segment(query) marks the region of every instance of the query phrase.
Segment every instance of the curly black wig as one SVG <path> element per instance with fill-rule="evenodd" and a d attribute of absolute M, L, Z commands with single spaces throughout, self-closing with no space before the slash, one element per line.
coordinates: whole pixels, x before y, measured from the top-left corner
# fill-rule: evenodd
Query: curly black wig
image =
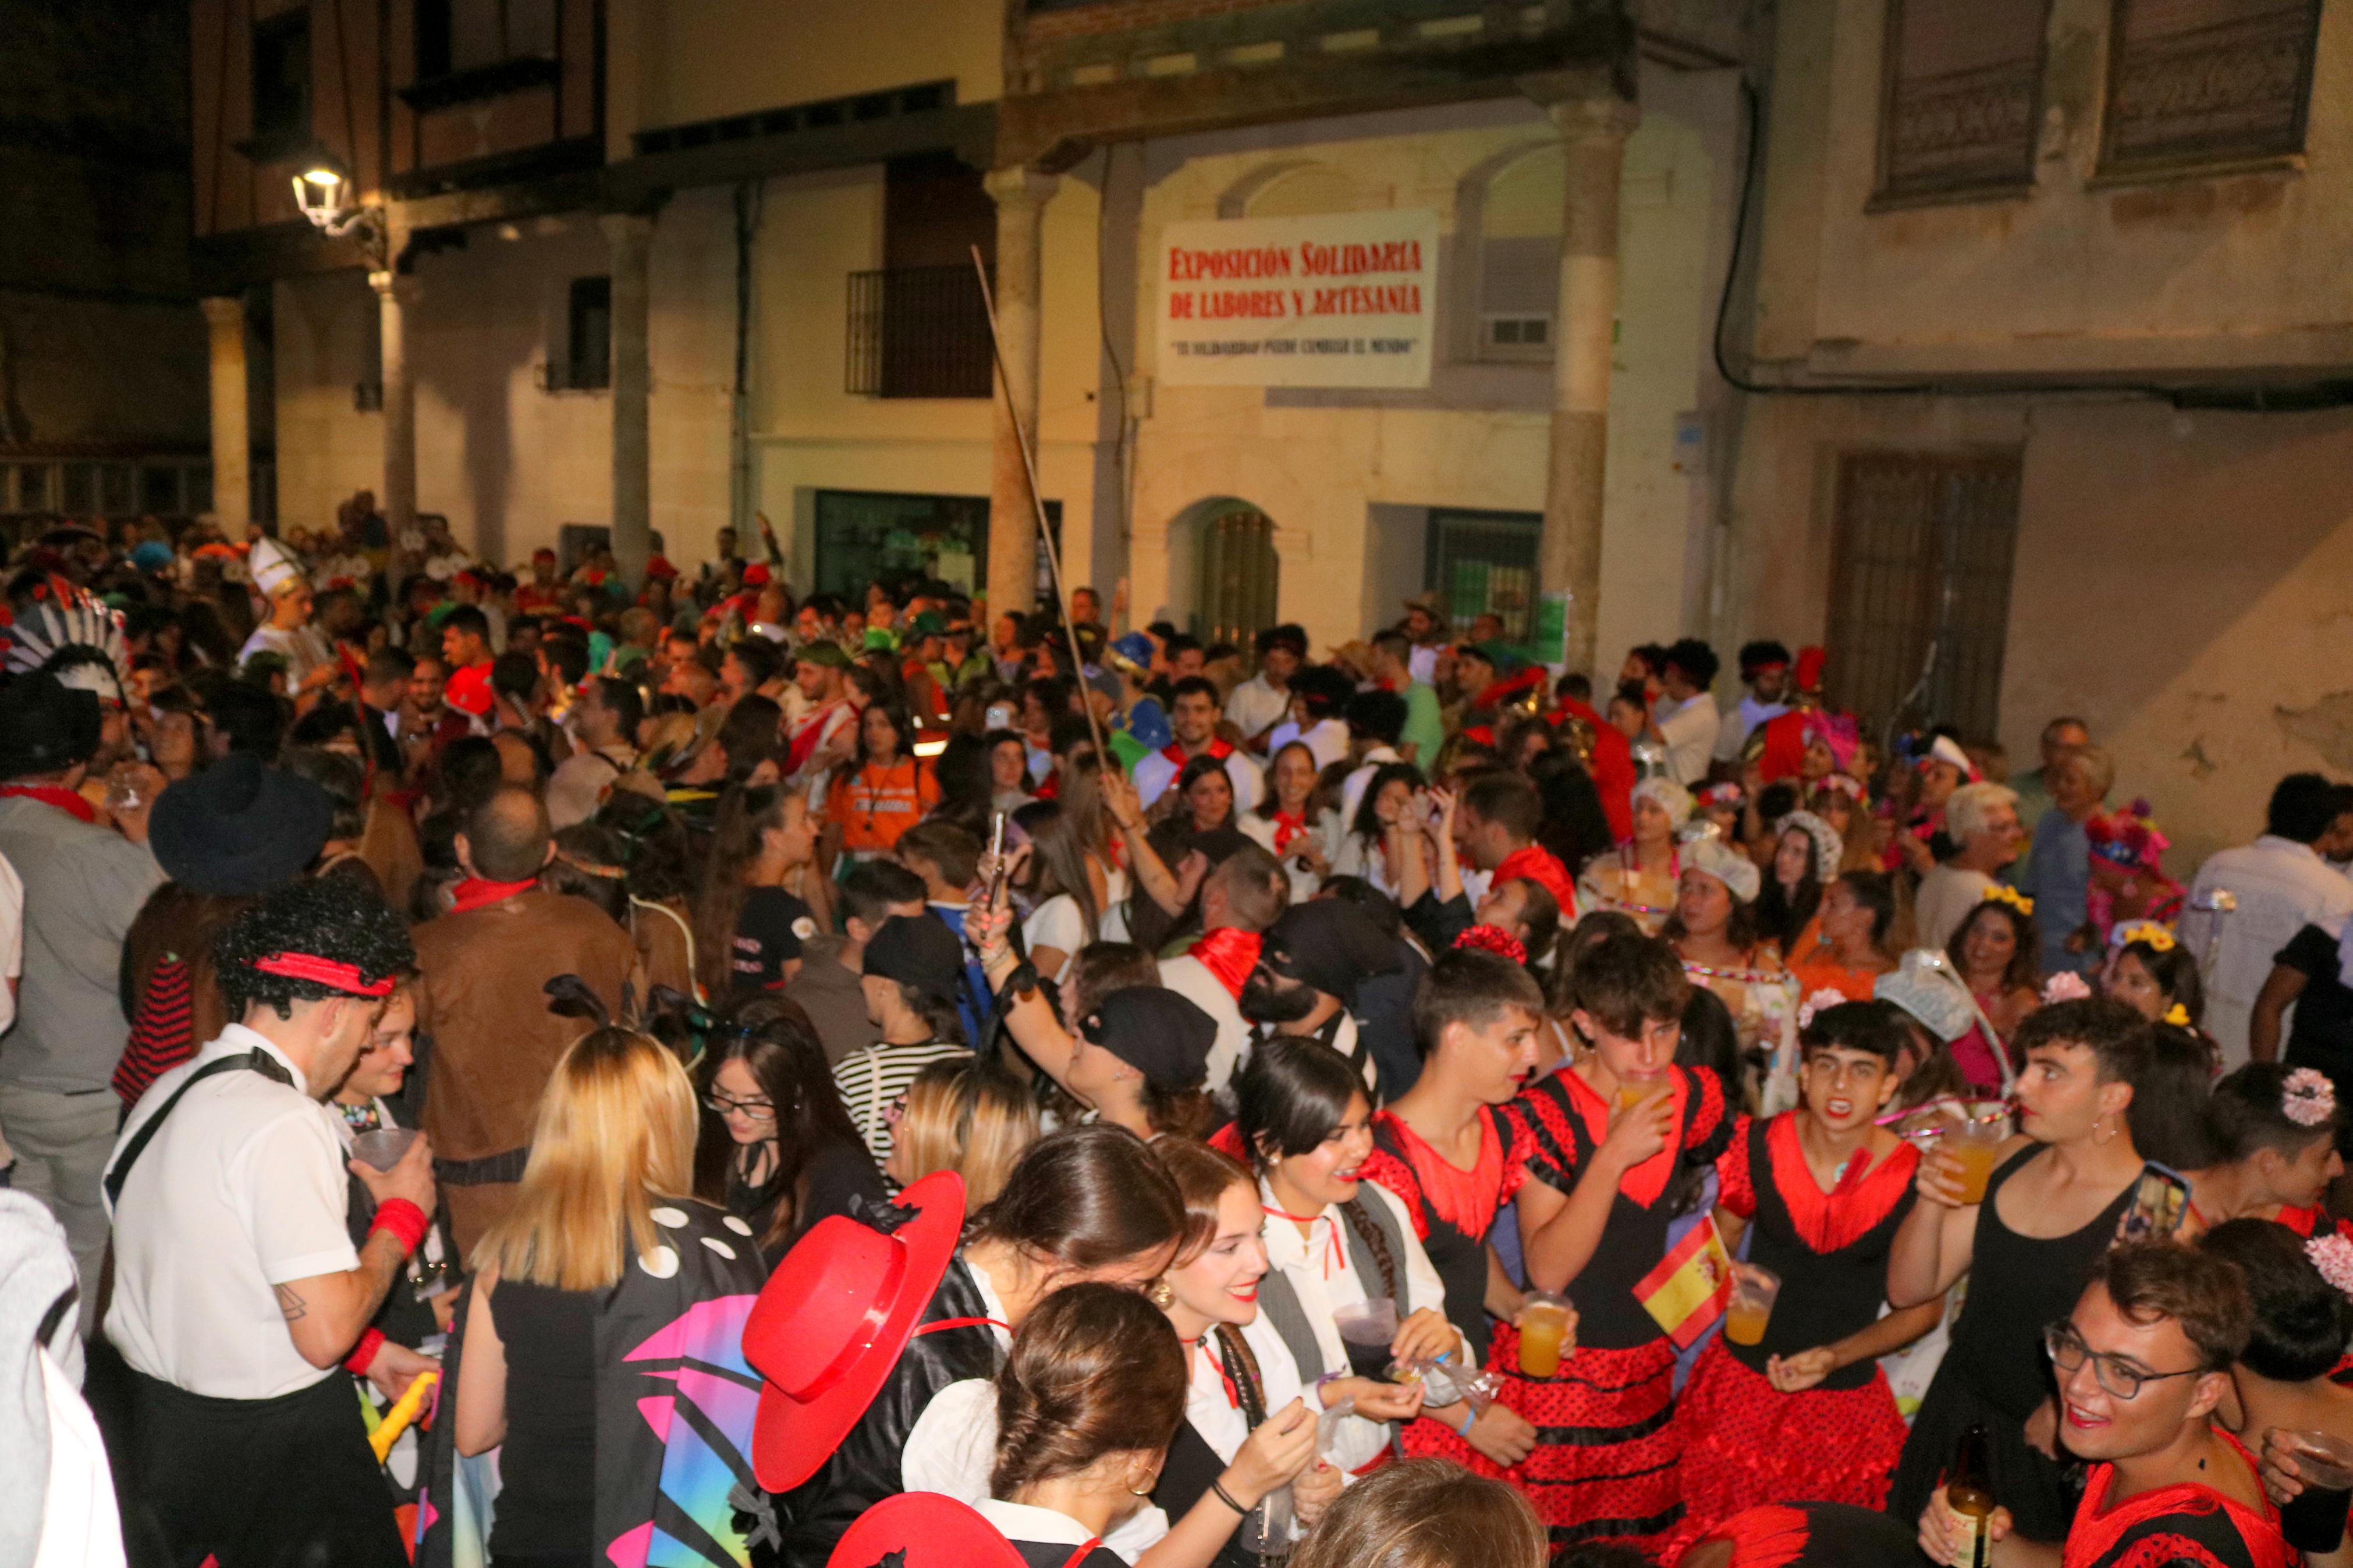
<path fill-rule="evenodd" d="M 290 1016 L 295 1001 L 322 1001 L 346 993 L 316 982 L 262 973 L 254 966 L 274 953 L 297 952 L 356 966 L 364 983 L 372 984 L 412 970 L 417 958 L 405 924 L 375 890 L 341 879 L 305 879 L 270 891 L 231 920 L 215 938 L 213 954 L 220 988 L 235 1018 L 257 1004 L 273 1006 L 281 1017 Z"/>

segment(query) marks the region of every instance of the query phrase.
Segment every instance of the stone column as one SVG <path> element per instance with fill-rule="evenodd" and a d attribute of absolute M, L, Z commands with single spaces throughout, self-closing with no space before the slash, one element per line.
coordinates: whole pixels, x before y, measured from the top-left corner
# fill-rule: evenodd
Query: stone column
<path fill-rule="evenodd" d="M 417 510 L 416 477 L 417 467 L 414 390 L 406 360 L 405 324 L 406 312 L 415 297 L 415 279 L 390 269 L 369 273 L 369 281 L 379 300 L 381 407 L 384 419 L 384 475 L 381 505 L 396 555 L 402 540 L 415 529 Z"/>
<path fill-rule="evenodd" d="M 1556 319 L 1553 406 L 1539 569 L 1540 587 L 1550 602 L 1565 595 L 1565 659 L 1568 668 L 1590 672 L 1595 668 L 1608 418 L 1618 297 L 1620 175 L 1624 146 L 1640 116 L 1634 104 L 1605 95 L 1575 99 L 1549 105 L 1547 112 L 1565 138 L 1565 205 Z"/>
<path fill-rule="evenodd" d="M 242 540 L 250 519 L 250 438 L 245 302 L 241 296 L 206 297 L 200 301 L 208 326 L 210 369 L 210 425 L 213 479 L 213 510 L 227 539 Z"/>
<path fill-rule="evenodd" d="M 1033 606 L 1038 550 L 1037 522 L 1015 423 L 1028 435 L 1035 456 L 1038 430 L 1041 272 L 1041 223 L 1043 207 L 1058 188 L 1059 177 L 1020 167 L 992 171 L 985 183 L 998 209 L 997 260 L 993 285 L 1005 375 L 993 404 L 991 499 L 987 584 L 991 616 L 1011 609 L 1025 613 Z"/>
<path fill-rule="evenodd" d="M 617 568 L 632 586 L 640 584 L 650 551 L 649 258 L 656 221 L 650 216 L 607 213 L 599 218 L 610 248 L 610 384 L 612 412 L 612 490 L 611 541 Z"/>

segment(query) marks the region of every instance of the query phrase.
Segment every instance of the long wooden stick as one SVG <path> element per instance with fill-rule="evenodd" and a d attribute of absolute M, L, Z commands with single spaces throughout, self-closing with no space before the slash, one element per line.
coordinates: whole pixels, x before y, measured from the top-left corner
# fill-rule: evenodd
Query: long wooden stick
<path fill-rule="evenodd" d="M 1078 644 L 1056 543 L 1044 510 L 1030 434 L 1024 427 L 1008 373 L 989 279 L 980 249 L 976 244 L 970 250 L 983 298 L 997 377 L 1023 463 L 1037 532 L 1048 558 L 1056 605 L 1071 651 L 1074 674 L 1082 692 L 1082 706 L 1101 765 L 1107 770 L 1113 763 L 1099 719 L 1085 694 L 1084 660 Z"/>

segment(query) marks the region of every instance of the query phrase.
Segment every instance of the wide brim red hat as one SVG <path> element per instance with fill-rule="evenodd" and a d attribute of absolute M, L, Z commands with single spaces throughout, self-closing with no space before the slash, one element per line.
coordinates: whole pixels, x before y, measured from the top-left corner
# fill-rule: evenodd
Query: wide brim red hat
<path fill-rule="evenodd" d="M 888 1497 L 860 1516 L 841 1537 L 828 1560 L 828 1568 L 875 1568 L 898 1552 L 899 1568 L 1025 1568 L 1023 1556 L 982 1514 L 957 1500 L 938 1493 L 909 1492 Z"/>
<path fill-rule="evenodd" d="M 965 1210 L 962 1177 L 950 1171 L 933 1173 L 906 1188 L 896 1200 L 897 1222 L 888 1231 L 847 1215 L 831 1215 L 813 1226 L 776 1266 L 746 1321 L 743 1345 L 746 1363 L 763 1375 L 751 1454 L 754 1474 L 765 1491 L 787 1491 L 815 1474 L 866 1411 L 899 1359 L 949 1265 L 960 1238 Z"/>

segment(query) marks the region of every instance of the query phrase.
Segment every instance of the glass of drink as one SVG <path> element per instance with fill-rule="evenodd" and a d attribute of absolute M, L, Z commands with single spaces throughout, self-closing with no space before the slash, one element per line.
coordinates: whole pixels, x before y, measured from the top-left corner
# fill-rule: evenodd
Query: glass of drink
<path fill-rule="evenodd" d="M 354 1157 L 379 1171 L 388 1171 L 396 1163 L 417 1136 L 417 1130 L 396 1127 L 373 1130 L 356 1133 L 352 1143 Z"/>
<path fill-rule="evenodd" d="M 1763 1341 L 1780 1283 L 1779 1277 L 1768 1269 L 1751 1264 L 1733 1264 L 1733 1294 L 1725 1320 L 1725 1337 L 1729 1343 L 1748 1346 L 1757 1345 Z"/>
<path fill-rule="evenodd" d="M 1958 1123 L 1947 1137 L 1947 1145 L 1959 1164 L 1963 1205 L 1982 1203 L 2001 1145 L 2008 1136 L 2007 1115 L 1998 1111 L 1988 1115 L 1968 1117 Z"/>
<path fill-rule="evenodd" d="M 2353 1444 L 2317 1431 L 2284 1431 L 2277 1434 L 2274 1443 L 2293 1461 L 2302 1490 L 2281 1508 L 2281 1530 L 2288 1543 L 2308 1553 L 2334 1552 L 2345 1535 L 2349 1504 L 2353 1504 Z"/>
<path fill-rule="evenodd" d="M 1393 1300 L 1382 1296 L 1334 1310 L 1334 1319 L 1356 1374 L 1377 1380 L 1385 1380 L 1391 1359 L 1390 1348 L 1398 1330 L 1398 1315 Z"/>
<path fill-rule="evenodd" d="M 1546 1292 L 1532 1292 L 1526 1297 L 1515 1321 L 1519 1333 L 1519 1360 L 1522 1372 L 1530 1377 L 1549 1378 L 1557 1374 L 1568 1323 L 1569 1304 L 1561 1297 Z"/>
<path fill-rule="evenodd" d="M 1648 1097 L 1657 1086 L 1656 1080 L 1620 1079 L 1618 1094 L 1619 1105 L 1621 1111 L 1630 1110 Z"/>

